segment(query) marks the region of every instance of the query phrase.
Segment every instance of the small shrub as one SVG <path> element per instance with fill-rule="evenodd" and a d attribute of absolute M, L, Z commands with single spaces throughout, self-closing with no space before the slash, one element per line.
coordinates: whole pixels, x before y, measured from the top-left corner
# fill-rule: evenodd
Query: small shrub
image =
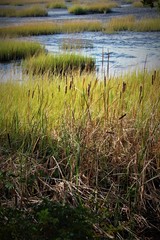
<path fill-rule="evenodd" d="M 35 205 L 31 206 L 27 211 L 13 208 L 0 208 L 0 239 L 3 240 L 17 240 L 15 239 L 22 240 L 54 240 L 52 239 L 59 240 L 70 240 L 75 239 L 79 240 L 86 239 L 93 239 L 93 235 L 94 235 L 92 226 L 93 224 L 93 218 L 87 209 L 80 206 L 74 208 L 68 205 L 64 205 L 45 200 L 37 206 Z"/>

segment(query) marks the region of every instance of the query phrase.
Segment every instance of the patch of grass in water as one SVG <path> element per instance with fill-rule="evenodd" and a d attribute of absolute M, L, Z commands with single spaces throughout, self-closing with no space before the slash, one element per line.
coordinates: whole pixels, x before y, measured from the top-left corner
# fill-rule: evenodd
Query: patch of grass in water
<path fill-rule="evenodd" d="M 160 19 L 159 17 L 155 18 L 143 18 L 139 20 L 136 20 L 134 16 L 130 15 L 123 17 L 119 17 L 111 19 L 108 23 L 105 24 L 104 28 L 106 32 L 110 32 L 123 31 L 130 31 L 141 32 L 145 32 L 160 31 Z"/>
<path fill-rule="evenodd" d="M 132 5 L 134 7 L 140 7 L 140 8 L 145 6 L 143 5 L 142 1 L 138 0 L 137 0 L 133 2 Z"/>
<path fill-rule="evenodd" d="M 25 41 L 21 41 L 10 39 L 3 39 L 5 40 L 0 40 L 0 62 L 4 62 L 7 61 L 16 60 L 28 57 L 39 53 L 44 52 L 44 48 L 38 43 Z"/>
<path fill-rule="evenodd" d="M 62 9 L 60 8 L 65 9 L 67 8 L 66 4 L 64 0 L 58 0 L 60 1 L 57 0 L 55 1 L 53 1 L 49 2 L 46 6 L 48 7 L 46 8 L 55 9 L 60 9 L 58 8 Z"/>
<path fill-rule="evenodd" d="M 61 46 L 61 49 L 66 50 L 76 50 L 84 48 L 93 48 L 93 44 L 89 41 L 78 39 L 64 39 Z"/>
<path fill-rule="evenodd" d="M 76 4 L 72 6 L 68 9 L 69 12 L 74 14 L 77 15 L 85 14 L 102 13 L 107 13 L 111 12 L 111 8 L 116 7 L 118 6 L 116 2 L 109 2 L 105 3 L 101 2 L 103 3 L 99 2 L 101 3 L 90 3 L 78 5 Z"/>
<path fill-rule="evenodd" d="M 1 27 L 0 30 L 0 35 L 1 37 L 10 36 L 22 36 L 41 35 L 46 35 L 60 33 L 70 33 L 75 32 L 94 31 L 100 31 L 102 26 L 101 27 L 101 22 L 96 20 L 92 21 L 82 20 L 74 20 L 70 21 L 66 21 L 58 23 L 56 22 L 47 22 L 29 23 L 21 25 L 13 26 Z"/>
<path fill-rule="evenodd" d="M 0 3 L 0 5 L 8 5 L 21 6 L 31 4 L 45 4 L 52 1 L 53 0 L 1 0 Z"/>
<path fill-rule="evenodd" d="M 86 57 L 72 53 L 63 53 L 65 54 L 54 55 L 50 54 L 46 55 L 47 54 L 42 54 L 38 56 L 30 58 L 25 60 L 23 65 L 25 69 L 28 73 L 39 74 L 43 74 L 47 72 L 49 73 L 58 75 L 59 74 L 64 74 L 71 73 L 76 70 L 77 71 L 79 70 L 80 72 L 84 71 L 84 70 L 89 72 L 95 70 L 95 63 L 94 59 L 90 57 Z"/>
<path fill-rule="evenodd" d="M 0 8 L 0 17 L 40 17 L 47 16 L 48 14 L 45 8 L 44 8 L 40 6 L 36 5 L 36 6 L 29 7 L 21 9 L 11 8 Z"/>

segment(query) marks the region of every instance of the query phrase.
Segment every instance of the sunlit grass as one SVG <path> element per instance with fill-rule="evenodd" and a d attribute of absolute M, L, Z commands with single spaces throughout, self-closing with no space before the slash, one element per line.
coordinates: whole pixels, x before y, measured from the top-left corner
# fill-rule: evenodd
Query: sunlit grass
<path fill-rule="evenodd" d="M 160 212 L 157 202 L 159 202 L 159 164 L 160 148 L 160 95 L 160 71 L 149 72 L 145 71 L 129 73 L 121 77 L 97 80 L 95 74 L 88 75 L 75 73 L 59 76 L 52 76 L 47 73 L 42 76 L 35 76 L 21 83 L 15 82 L 0 83 L 0 120 L 1 180 L 2 202 L 14 205 L 14 197 L 16 206 L 26 205 L 33 201 L 37 202 L 46 197 L 55 201 L 69 203 L 74 206 L 80 202 L 95 212 L 95 208 L 100 233 L 107 229 L 111 240 L 116 236 L 128 239 L 140 235 L 140 230 L 144 228 L 154 229 L 159 226 L 158 216 Z M 122 212 L 125 208 L 129 214 L 129 218 L 122 218 Z M 143 227 L 138 223 L 143 220 Z M 108 232 L 104 235 L 108 238 Z"/>
<path fill-rule="evenodd" d="M 4 37 L 5 36 L 22 36 L 39 35 L 43 35 L 61 33 L 81 32 L 86 31 L 97 31 L 101 30 L 101 22 L 99 21 L 95 21 L 79 20 L 76 20 L 72 21 L 66 21 L 58 23 L 59 22 L 47 22 L 29 23 L 21 25 L 13 26 L 1 27 L 0 30 L 0 36 Z"/>
<path fill-rule="evenodd" d="M 106 32 L 124 31 L 132 31 L 143 32 L 156 31 L 160 31 L 160 19 L 159 17 L 155 18 L 143 18 L 139 20 L 136 20 L 134 16 L 130 15 L 129 16 L 121 17 L 114 18 L 109 21 L 109 23 L 106 23 L 104 28 Z"/>
<path fill-rule="evenodd" d="M 106 22 L 105 28 L 106 26 L 106 31 L 110 32 L 121 31 L 129 30 L 130 32 L 131 28 L 132 30 L 134 25 L 135 19 L 135 17 L 131 15 L 127 15 L 129 16 L 122 17 L 112 18 L 107 24 Z"/>
<path fill-rule="evenodd" d="M 52 1 L 47 4 L 47 8 L 52 8 L 50 9 L 54 8 L 52 9 L 57 8 L 67 8 L 66 4 L 64 0 L 55 0 L 57 1 Z"/>
<path fill-rule="evenodd" d="M 102 2 L 96 3 L 96 2 L 94 3 L 90 3 L 78 5 L 77 4 L 72 6 L 68 9 L 69 12 L 77 15 L 83 14 L 96 13 L 106 13 L 111 12 L 111 8 L 116 7 L 119 5 L 115 2 L 109 2 L 103 3 L 105 2 L 100 3 Z"/>
<path fill-rule="evenodd" d="M 28 73 L 38 74 L 42 74 L 46 72 L 57 75 L 60 74 L 64 74 L 71 73 L 76 70 L 81 72 L 85 70 L 87 71 L 91 71 L 95 69 L 95 62 L 93 58 L 75 54 L 73 53 L 66 53 L 57 55 L 50 54 L 46 55 L 42 54 L 38 56 L 33 56 L 33 57 L 26 60 L 25 60 L 23 64 L 25 69 Z"/>
<path fill-rule="evenodd" d="M 0 8 L 0 17 L 34 17 L 47 16 L 48 14 L 45 8 L 44 8 L 40 6 L 36 5 L 36 6 L 29 7 L 21 9 L 11 8 Z"/>
<path fill-rule="evenodd" d="M 43 47 L 38 43 L 32 42 L 21 41 L 10 39 L 11 40 L 3 39 L 5 40 L 0 40 L 0 62 L 8 61 L 13 60 L 21 59 L 22 58 L 32 56 L 32 55 L 37 54 L 44 51 Z"/>
<path fill-rule="evenodd" d="M 97 20 L 74 20 L 59 22 L 46 22 L 30 23 L 19 25 L 9 26 L 0 28 L 0 35 L 1 37 L 10 36 L 21 36 L 42 35 L 46 35 L 60 33 L 65 33 L 82 32 L 89 31 L 87 32 L 93 31 L 91 32 L 98 31 L 110 32 L 123 31 L 160 31 L 160 19 L 159 17 L 155 18 L 146 18 L 138 20 L 136 20 L 134 16 L 124 16 L 126 17 L 121 17 L 113 18 L 108 22 L 107 23 L 103 23 Z"/>
<path fill-rule="evenodd" d="M 53 0 L 1 0 L 0 3 L 0 5 L 10 5 L 21 6 L 31 4 L 38 4 L 45 3 L 45 4 L 52 1 Z"/>
<path fill-rule="evenodd" d="M 131 4 L 135 7 L 143 7 L 143 5 L 142 1 L 138 0 L 136 1 L 135 1 Z"/>

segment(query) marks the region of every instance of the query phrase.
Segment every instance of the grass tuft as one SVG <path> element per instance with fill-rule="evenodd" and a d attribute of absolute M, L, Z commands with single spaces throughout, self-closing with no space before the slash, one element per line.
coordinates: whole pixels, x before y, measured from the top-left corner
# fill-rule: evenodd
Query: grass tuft
<path fill-rule="evenodd" d="M 1 0 L 0 3 L 0 5 L 8 5 L 21 6 L 31 4 L 40 4 L 44 3 L 45 4 L 52 1 L 53 0 L 22 0 L 24 1 L 20 0 Z"/>
<path fill-rule="evenodd" d="M 6 40 L 0 40 L 0 62 L 2 62 L 14 60 L 20 59 L 34 55 L 44 51 L 43 47 L 38 43 L 33 42 L 21 41 L 10 39 L 11 40 L 4 39 Z"/>
<path fill-rule="evenodd" d="M 46 16 L 48 15 L 47 11 L 43 7 L 36 5 L 37 6 L 28 7 L 23 9 L 7 8 L 0 8 L 0 17 L 39 17 Z"/>
<path fill-rule="evenodd" d="M 81 72 L 85 70 L 87 71 L 91 71 L 95 69 L 95 62 L 92 58 L 74 54 L 68 54 L 64 53 L 66 54 L 57 55 L 47 54 L 49 55 L 42 54 L 38 56 L 33 57 L 24 61 L 24 67 L 28 73 L 39 74 L 49 73 L 56 74 L 63 74 L 72 73 L 72 71 L 78 70 Z"/>
<path fill-rule="evenodd" d="M 94 2 L 96 3 L 92 3 L 82 4 L 80 5 L 76 4 L 72 6 L 68 9 L 69 12 L 74 14 L 76 15 L 85 14 L 102 13 L 107 13 L 111 12 L 111 8 L 116 7 L 118 6 L 116 2 L 108 2 L 106 3 L 102 2 L 98 3 Z"/>
<path fill-rule="evenodd" d="M 66 9 L 67 8 L 66 4 L 64 0 L 59 0 L 61 1 L 55 0 L 57 1 L 53 1 L 49 2 L 46 6 L 48 6 L 46 7 L 52 9 L 56 9 L 59 8 L 57 9 L 61 8 Z"/>
<path fill-rule="evenodd" d="M 130 15 L 123 17 L 119 17 L 111 19 L 104 27 L 105 31 L 107 32 L 124 31 L 130 31 L 145 32 L 156 31 L 160 31 L 160 19 L 159 17 L 155 18 L 143 18 L 139 20 L 136 20 L 134 16 Z"/>

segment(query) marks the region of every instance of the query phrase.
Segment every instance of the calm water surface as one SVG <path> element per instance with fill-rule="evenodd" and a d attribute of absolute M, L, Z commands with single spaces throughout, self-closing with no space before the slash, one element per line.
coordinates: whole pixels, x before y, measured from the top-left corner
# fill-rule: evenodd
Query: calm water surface
<path fill-rule="evenodd" d="M 40 36 L 32 37 L 31 40 L 37 41 L 44 45 L 48 52 L 57 53 L 67 51 L 62 49 L 64 43 L 80 43 L 83 47 L 81 49 L 77 49 L 76 52 L 80 53 L 87 56 L 91 56 L 96 59 L 96 64 L 97 70 L 102 70 L 102 55 L 104 55 L 103 71 L 107 68 L 108 58 L 108 51 L 110 56 L 109 59 L 109 64 L 110 72 L 112 75 L 121 73 L 125 71 L 137 69 L 141 69 L 145 67 L 149 69 L 160 67 L 160 32 L 150 33 L 123 32 L 116 34 L 108 34 L 97 32 L 95 33 L 87 33 L 61 34 L 46 36 Z"/>

